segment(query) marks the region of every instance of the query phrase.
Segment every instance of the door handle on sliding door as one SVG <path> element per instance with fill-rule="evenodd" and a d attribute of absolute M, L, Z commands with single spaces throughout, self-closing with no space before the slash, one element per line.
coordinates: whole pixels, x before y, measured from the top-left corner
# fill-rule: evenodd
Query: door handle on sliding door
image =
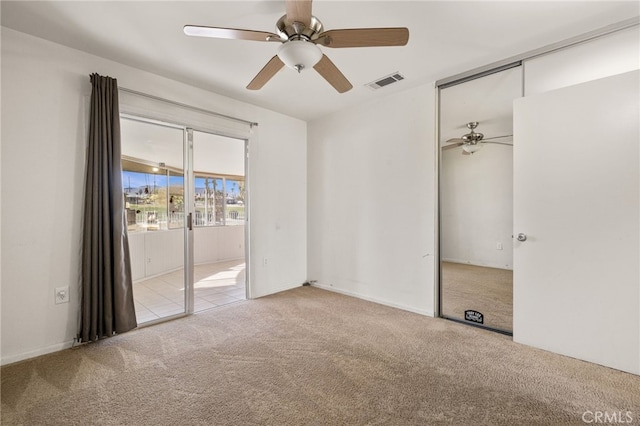
<path fill-rule="evenodd" d="M 193 230 L 192 215 L 192 213 L 189 213 L 187 217 L 187 227 L 189 231 Z"/>

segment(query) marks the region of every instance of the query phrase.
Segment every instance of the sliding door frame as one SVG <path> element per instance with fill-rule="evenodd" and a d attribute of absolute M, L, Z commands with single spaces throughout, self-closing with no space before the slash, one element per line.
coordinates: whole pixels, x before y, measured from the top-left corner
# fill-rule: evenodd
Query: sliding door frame
<path fill-rule="evenodd" d="M 184 142 L 183 146 L 184 150 L 185 166 L 184 173 L 186 185 L 185 186 L 185 222 L 184 226 L 185 234 L 185 251 L 184 256 L 186 285 L 185 286 L 185 310 L 187 315 L 194 313 L 194 246 L 193 227 L 194 197 L 195 185 L 193 169 L 193 129 L 185 127 L 184 136 Z"/>
<path fill-rule="evenodd" d="M 640 18 L 634 17 L 593 30 L 577 36 L 532 50 L 495 62 L 435 81 L 435 100 L 436 104 L 435 131 L 437 153 L 436 158 L 436 194 L 435 198 L 436 208 L 435 231 L 436 265 L 434 273 L 434 316 L 454 320 L 446 317 L 442 314 L 441 263 L 441 205 L 440 201 L 441 157 L 440 127 L 441 113 L 440 107 L 441 101 L 440 91 L 445 88 L 511 68 L 519 64 L 522 68 L 522 96 L 524 96 L 525 70 L 528 60 L 543 56 L 584 43 L 640 25 Z M 488 328 L 478 324 L 462 321 L 458 321 L 465 324 L 483 328 Z M 512 335 L 501 330 L 491 329 L 508 335 Z"/>
<path fill-rule="evenodd" d="M 188 127 L 189 136 L 190 162 L 190 182 L 195 182 L 195 176 L 193 166 L 193 131 L 239 140 L 243 142 L 244 168 L 245 196 L 244 204 L 245 208 L 244 237 L 244 243 L 245 251 L 244 255 L 245 263 L 245 299 L 251 299 L 250 260 L 250 228 L 249 224 L 250 217 L 251 189 L 249 171 L 249 147 L 250 139 L 246 137 L 232 135 L 227 133 L 217 132 L 211 130 L 192 127 Z M 190 243 L 192 252 L 193 252 L 193 238 Z M 193 309 L 193 302 L 191 299 L 191 305 Z M 225 206 L 226 204 L 226 196 L 225 198 Z M 193 208 L 195 204 L 192 202 Z M 193 291 L 191 298 L 193 299 Z"/>
<path fill-rule="evenodd" d="M 173 315 L 144 323 L 138 326 L 145 326 L 193 314 L 194 310 L 194 245 L 193 226 L 195 183 L 194 177 L 193 138 L 193 132 L 196 131 L 234 139 L 244 142 L 244 167 L 245 189 L 245 217 L 244 228 L 245 250 L 244 256 L 245 260 L 245 295 L 247 299 L 251 298 L 250 283 L 250 263 L 249 259 L 250 249 L 249 227 L 250 205 L 249 154 L 249 137 L 231 134 L 224 132 L 217 132 L 210 129 L 197 128 L 193 126 L 169 122 L 145 116 L 126 113 L 121 113 L 120 118 L 182 130 L 183 134 L 183 162 L 184 196 L 185 203 L 184 212 L 184 258 L 183 262 L 185 295 L 184 300 L 184 313 Z"/>
<path fill-rule="evenodd" d="M 524 67 L 522 61 L 515 61 L 488 69 L 484 69 L 480 72 L 445 82 L 436 86 L 436 147 L 438 151 L 436 158 L 436 185 L 437 191 L 436 206 L 436 266 L 435 271 L 436 277 L 435 284 L 435 316 L 467 325 L 492 331 L 509 336 L 513 335 L 513 330 L 506 330 L 491 326 L 467 321 L 463 319 L 447 315 L 443 313 L 442 264 L 442 219 L 441 189 L 442 179 L 442 158 L 441 137 L 441 121 L 442 117 L 441 102 L 441 90 L 504 71 L 520 67 L 521 75 L 521 96 L 524 96 Z"/>

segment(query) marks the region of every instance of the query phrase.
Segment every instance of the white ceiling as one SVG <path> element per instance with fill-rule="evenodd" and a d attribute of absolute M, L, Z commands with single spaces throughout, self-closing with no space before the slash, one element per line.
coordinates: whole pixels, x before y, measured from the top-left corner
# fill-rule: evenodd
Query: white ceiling
<path fill-rule="evenodd" d="M 571 1 L 567 2 L 475 1 L 467 2 L 445 1 L 345 1 L 315 0 L 312 11 L 327 29 L 404 26 L 409 27 L 410 37 L 407 47 L 323 49 L 355 87 L 345 94 L 339 94 L 311 69 L 299 75 L 291 69 L 282 69 L 261 91 L 248 91 L 245 87 L 277 50 L 277 43 L 186 37 L 181 30 L 185 24 L 204 25 L 268 31 L 274 31 L 275 23 L 284 13 L 284 1 L 10 1 L 2 0 L 0 13 L 3 26 L 57 42 L 84 51 L 305 120 L 309 120 L 383 96 L 453 75 L 639 15 L 639 4 L 635 1 Z M 398 70 L 407 78 L 402 82 L 374 91 L 363 85 Z"/>
<path fill-rule="evenodd" d="M 157 164 L 164 163 L 168 166 L 180 170 L 184 169 L 183 152 L 183 129 L 170 127 L 134 120 L 123 118 L 121 122 L 122 155 L 130 158 Z M 193 168 L 196 173 L 200 172 L 239 176 L 245 176 L 245 141 L 198 131 L 193 131 L 193 137 L 194 163 Z"/>

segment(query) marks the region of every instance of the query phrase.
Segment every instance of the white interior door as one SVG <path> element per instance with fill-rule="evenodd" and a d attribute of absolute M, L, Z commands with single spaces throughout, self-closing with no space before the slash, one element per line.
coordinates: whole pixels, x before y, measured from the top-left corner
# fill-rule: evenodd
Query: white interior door
<path fill-rule="evenodd" d="M 514 341 L 634 373 L 640 374 L 640 239 L 639 72 L 635 71 L 516 100 L 514 104 L 514 238 L 520 233 L 526 234 L 526 242 L 514 241 Z"/>

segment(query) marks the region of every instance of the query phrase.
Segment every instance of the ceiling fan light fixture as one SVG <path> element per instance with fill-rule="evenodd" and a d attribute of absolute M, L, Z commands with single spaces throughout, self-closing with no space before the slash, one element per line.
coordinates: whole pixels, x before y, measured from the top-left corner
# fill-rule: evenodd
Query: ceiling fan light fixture
<path fill-rule="evenodd" d="M 482 148 L 482 145 L 480 144 L 465 144 L 461 147 L 464 151 L 469 153 L 472 154 Z"/>
<path fill-rule="evenodd" d="M 285 65 L 299 72 L 304 69 L 311 68 L 319 62 L 323 55 L 319 47 L 312 43 L 305 40 L 292 40 L 281 45 L 278 50 L 277 55 Z"/>

